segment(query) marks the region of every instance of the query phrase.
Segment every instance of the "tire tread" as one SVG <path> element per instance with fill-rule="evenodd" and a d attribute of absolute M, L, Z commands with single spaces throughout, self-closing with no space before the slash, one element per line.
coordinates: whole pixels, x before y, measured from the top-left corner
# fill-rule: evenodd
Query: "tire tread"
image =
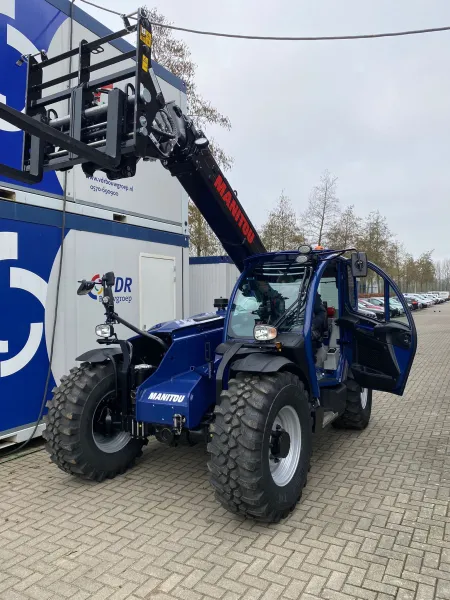
<path fill-rule="evenodd" d="M 60 385 L 53 389 L 53 398 L 46 404 L 48 412 L 44 419 L 46 426 L 43 435 L 46 442 L 45 447 L 52 461 L 64 472 L 90 480 L 102 481 L 106 478 L 112 478 L 132 466 L 136 458 L 142 454 L 141 446 L 146 442 L 135 440 L 137 449 L 134 456 L 127 463 L 126 467 L 104 470 L 95 468 L 86 461 L 80 446 L 80 419 L 89 396 L 89 392 L 109 373 L 109 365 L 104 363 L 92 365 L 88 363 L 83 363 L 78 367 L 71 368 L 69 375 L 62 377 Z"/>
<path fill-rule="evenodd" d="M 210 429 L 211 437 L 207 448 L 211 455 L 208 465 L 211 483 L 215 490 L 216 497 L 223 506 L 232 512 L 267 522 L 277 522 L 288 515 L 295 507 L 301 496 L 301 491 L 291 506 L 287 509 L 280 510 L 269 505 L 265 496 L 261 466 L 261 454 L 266 418 L 269 412 L 273 399 L 281 388 L 287 385 L 295 385 L 307 401 L 307 395 L 303 384 L 293 373 L 284 372 L 274 375 L 257 375 L 239 372 L 228 384 L 228 389 L 222 392 L 220 402 L 215 408 L 215 421 Z M 302 488 L 306 485 L 307 468 L 305 472 Z M 311 451 L 308 447 L 308 468 Z"/>

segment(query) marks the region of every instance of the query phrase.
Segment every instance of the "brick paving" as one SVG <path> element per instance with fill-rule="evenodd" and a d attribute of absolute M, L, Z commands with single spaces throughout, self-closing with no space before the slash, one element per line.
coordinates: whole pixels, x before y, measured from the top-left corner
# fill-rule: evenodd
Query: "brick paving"
<path fill-rule="evenodd" d="M 215 503 L 207 478 L 205 450 L 200 447 L 172 449 L 152 442 L 137 466 L 125 475 L 98 485 L 67 476 L 50 463 L 46 452 L 40 451 L 0 465 L 0 600 L 87 600 L 169 600 L 244 599 L 413 600 L 450 599 L 450 522 L 449 503 L 450 481 L 450 303 L 418 314 L 419 345 L 415 364 L 404 398 L 376 393 L 372 421 L 365 432 L 343 432 L 329 429 L 315 443 L 312 468 L 303 500 L 290 518 L 277 525 L 259 525 L 230 515 Z"/>

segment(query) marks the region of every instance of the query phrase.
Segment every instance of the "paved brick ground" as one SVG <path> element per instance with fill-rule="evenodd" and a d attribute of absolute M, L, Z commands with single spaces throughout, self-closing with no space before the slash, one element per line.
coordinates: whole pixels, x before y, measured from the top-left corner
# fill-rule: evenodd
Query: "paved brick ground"
<path fill-rule="evenodd" d="M 226 600 L 320 599 L 407 600 L 450 599 L 450 525 L 449 502 L 450 480 L 450 370 L 450 303 L 437 312 L 429 309 L 416 316 L 420 336 L 417 359 L 404 398 L 376 394 L 373 421 L 363 433 L 329 431 L 315 442 L 313 465 L 303 501 L 288 520 L 275 526 L 261 526 L 232 517 L 216 504 L 207 480 L 204 449 L 169 449 L 152 443 L 136 468 L 120 478 L 96 485 L 68 477 L 49 462 L 46 452 L 38 452 L 0 465 L 0 600 L 40 599 L 183 600 L 221 599 Z"/>

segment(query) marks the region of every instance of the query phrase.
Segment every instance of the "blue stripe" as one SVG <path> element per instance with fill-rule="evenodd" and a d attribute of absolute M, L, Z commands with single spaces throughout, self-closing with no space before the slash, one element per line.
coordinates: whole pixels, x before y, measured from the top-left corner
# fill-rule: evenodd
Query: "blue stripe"
<path fill-rule="evenodd" d="M 112 33 L 108 28 L 81 9 L 75 3 L 73 6 L 73 16 L 75 21 L 86 28 L 99 37 L 103 37 Z M 156 62 L 151 62 L 156 75 L 177 89 L 186 93 L 186 85 L 182 80 Z M 50 4 L 68 16 L 71 14 L 71 4 L 70 0 L 45 0 Z M 122 39 L 118 39 L 109 43 L 121 52 L 127 52 L 136 48 L 134 46 Z"/>
<path fill-rule="evenodd" d="M 196 257 L 192 257 L 188 260 L 190 264 L 219 264 L 224 263 L 233 264 L 233 262 L 229 256 L 225 255 L 226 256 L 218 256 Z"/>
<path fill-rule="evenodd" d="M 184 235 L 107 220 L 66 212 L 66 228 L 70 229 L 139 240 L 183 247 L 189 247 L 189 238 Z M 57 227 L 61 227 L 62 211 L 39 207 L 8 201 L 0 200 L 0 218 L 46 225 Z"/>

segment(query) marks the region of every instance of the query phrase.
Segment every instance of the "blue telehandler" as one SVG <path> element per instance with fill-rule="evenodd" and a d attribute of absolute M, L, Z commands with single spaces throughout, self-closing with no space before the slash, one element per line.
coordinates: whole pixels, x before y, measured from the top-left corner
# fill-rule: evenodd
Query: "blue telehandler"
<path fill-rule="evenodd" d="M 394 282 L 363 253 L 351 248 L 333 249 L 303 245 L 294 251 L 267 252 L 239 200 L 210 151 L 208 140 L 174 102 L 166 103 L 152 69 L 151 56 L 152 31 L 146 10 L 140 9 L 135 25 L 125 19 L 123 30 L 54 57 L 24 56 L 28 68 L 26 109 L 23 114 L 0 102 L 0 117 L 25 131 L 22 170 L 0 164 L 0 174 L 30 183 L 38 183 L 46 170 L 67 170 L 80 163 L 87 176 L 101 169 L 111 180 L 134 176 L 138 160 L 159 160 L 187 191 L 241 273 L 229 299 L 215 299 L 213 312 L 155 325 L 146 332 L 123 319 L 115 309 L 113 271 L 101 277 L 105 322 L 96 327 L 98 347 L 76 358 L 78 363 L 53 391 L 46 416 L 45 445 L 53 461 L 65 472 L 98 482 L 122 473 L 132 465 L 151 436 L 168 445 L 205 441 L 209 455 L 208 468 L 217 499 L 230 511 L 261 521 L 277 522 L 295 508 L 306 483 L 312 448 L 312 437 L 331 423 L 336 427 L 363 430 L 371 417 L 373 389 L 403 395 L 416 350 L 416 330 L 408 305 Z M 107 43 L 136 31 L 135 66 L 91 80 L 91 73 L 132 57 L 128 54 L 91 65 L 91 57 Z M 385 309 L 384 319 L 358 309 L 358 284 L 383 292 Z M 44 83 L 43 73 L 47 66 L 77 55 L 80 69 Z M 75 86 L 45 97 L 42 92 L 54 84 L 75 79 Z M 69 115 L 59 116 L 49 106 L 64 99 L 70 101 Z M 401 317 L 392 318 L 388 305 L 396 297 L 405 309 Z M 123 324 L 135 334 L 128 339 L 119 339 L 113 326 Z M 97 282 L 81 280 L 78 295 L 88 294 Z M 94 101 L 97 93 L 108 93 L 108 103 L 100 106 Z M 131 80 L 123 90 L 114 84 Z"/>

